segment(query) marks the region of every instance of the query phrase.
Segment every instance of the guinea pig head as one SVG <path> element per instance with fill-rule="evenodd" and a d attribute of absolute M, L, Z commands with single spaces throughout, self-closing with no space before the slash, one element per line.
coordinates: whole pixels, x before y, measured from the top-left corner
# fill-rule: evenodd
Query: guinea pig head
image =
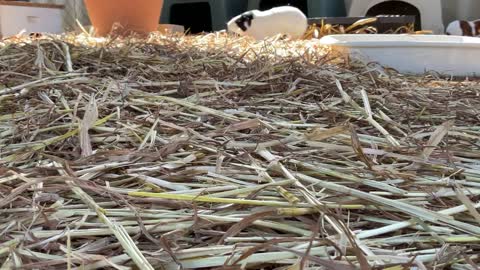
<path fill-rule="evenodd" d="M 242 35 L 251 27 L 254 16 L 252 12 L 246 12 L 242 14 L 235 17 L 230 20 L 227 24 L 228 31 L 236 33 Z"/>
<path fill-rule="evenodd" d="M 468 21 L 461 20 L 457 20 L 452 22 L 447 26 L 446 33 L 447 35 L 464 36 L 471 36 L 473 35 L 473 31 L 472 27 Z"/>

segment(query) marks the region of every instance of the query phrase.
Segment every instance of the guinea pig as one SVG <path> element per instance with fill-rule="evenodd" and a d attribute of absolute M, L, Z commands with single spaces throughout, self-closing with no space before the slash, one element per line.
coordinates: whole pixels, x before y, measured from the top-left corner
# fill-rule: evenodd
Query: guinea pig
<path fill-rule="evenodd" d="M 470 21 L 461 20 L 457 20 L 452 22 L 448 25 L 446 29 L 446 35 L 465 36 L 479 36 L 480 32 L 480 20 Z"/>
<path fill-rule="evenodd" d="M 227 24 L 228 31 L 236 33 L 242 36 L 250 36 L 258 40 L 260 40 L 280 34 L 285 34 L 294 39 L 301 38 L 305 33 L 308 27 L 308 23 L 307 18 L 302 11 L 295 7 L 289 6 L 280 6 L 265 11 L 253 10 L 245 12 L 231 19 Z"/>

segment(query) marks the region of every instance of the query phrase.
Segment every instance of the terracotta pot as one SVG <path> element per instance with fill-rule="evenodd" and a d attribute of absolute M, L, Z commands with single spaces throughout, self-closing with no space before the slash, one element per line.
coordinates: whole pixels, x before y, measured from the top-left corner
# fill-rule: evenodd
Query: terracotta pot
<path fill-rule="evenodd" d="M 163 5 L 163 0 L 84 0 L 90 19 L 97 35 L 104 36 L 112 32 L 112 27 L 118 23 L 121 27 L 115 30 L 115 34 L 126 35 L 134 33 L 141 34 L 146 34 L 156 30 L 158 26 Z"/>

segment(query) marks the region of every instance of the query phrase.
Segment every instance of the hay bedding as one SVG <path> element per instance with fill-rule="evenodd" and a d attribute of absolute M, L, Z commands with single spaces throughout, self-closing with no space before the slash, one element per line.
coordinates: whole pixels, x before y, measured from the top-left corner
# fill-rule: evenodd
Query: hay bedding
<path fill-rule="evenodd" d="M 81 35 L 5 40 L 0 49 L 0 158 L 0 256 L 4 269 L 175 269 L 182 268 L 328 269 L 478 269 L 480 245 L 480 199 L 480 89 L 477 82 L 450 82 L 434 76 L 406 77 L 373 65 L 365 66 L 335 58 L 313 41 L 288 42 L 279 40 L 256 44 L 244 39 L 211 34 L 191 37 L 153 35 L 147 43 L 131 40 L 100 40 Z"/>

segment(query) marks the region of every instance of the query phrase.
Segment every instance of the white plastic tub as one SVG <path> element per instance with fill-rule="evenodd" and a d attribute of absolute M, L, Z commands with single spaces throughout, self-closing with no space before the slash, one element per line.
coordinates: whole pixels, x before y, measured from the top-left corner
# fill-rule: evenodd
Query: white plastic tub
<path fill-rule="evenodd" d="M 480 38 L 456 36 L 438 35 L 395 35 L 383 34 L 371 35 L 367 34 L 351 35 L 346 34 L 344 35 L 332 35 L 323 37 L 320 41 L 321 44 L 332 46 L 335 50 L 349 55 L 354 58 L 367 62 L 377 62 L 383 66 L 393 68 L 402 73 L 409 74 L 423 74 L 429 71 L 435 71 L 445 75 L 460 76 L 469 76 L 476 77 L 480 76 Z"/>
<path fill-rule="evenodd" d="M 59 34 L 63 32 L 63 25 L 62 21 L 63 11 L 63 6 L 61 5 L 11 1 L 0 1 L 0 36 L 6 37 L 18 34 L 23 31 L 27 34 L 34 32 Z"/>

